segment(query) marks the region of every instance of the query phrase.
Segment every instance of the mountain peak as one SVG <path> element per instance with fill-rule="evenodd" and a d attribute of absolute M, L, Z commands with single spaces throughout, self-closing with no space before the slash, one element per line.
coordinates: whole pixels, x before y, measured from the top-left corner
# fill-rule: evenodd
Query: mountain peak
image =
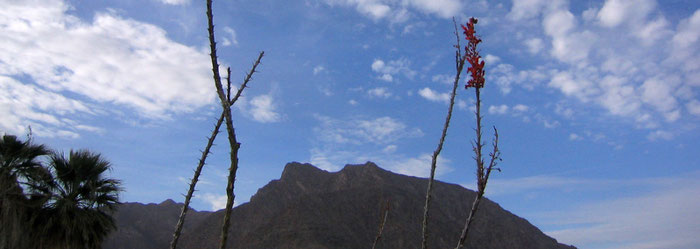
<path fill-rule="evenodd" d="M 358 179 L 358 177 L 361 179 L 371 179 L 378 180 L 385 177 L 390 172 L 381 168 L 371 161 L 367 161 L 366 163 L 362 164 L 348 164 L 341 170 L 338 173 L 347 177 L 351 179 Z"/>
<path fill-rule="evenodd" d="M 158 204 L 160 206 L 174 206 L 179 204 L 175 202 L 175 201 L 171 199 L 168 199 Z"/>
<path fill-rule="evenodd" d="M 280 178 L 281 181 L 290 180 L 302 180 L 307 179 L 311 177 L 316 177 L 322 175 L 328 174 L 329 172 L 318 168 L 308 163 L 290 162 L 285 165 L 284 169 Z"/>

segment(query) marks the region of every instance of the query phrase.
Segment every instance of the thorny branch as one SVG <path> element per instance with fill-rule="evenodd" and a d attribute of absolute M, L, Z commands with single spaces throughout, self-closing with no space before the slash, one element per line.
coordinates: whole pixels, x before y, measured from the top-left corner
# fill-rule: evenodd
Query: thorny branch
<path fill-rule="evenodd" d="M 387 219 L 390 209 L 390 202 L 391 201 L 387 200 L 385 206 L 381 223 L 380 224 L 377 235 L 376 236 L 373 244 L 372 249 L 375 249 L 378 242 L 381 239 L 382 235 Z"/>
<path fill-rule="evenodd" d="M 482 118 L 480 111 L 481 103 L 480 90 L 484 85 L 484 70 L 483 72 L 484 63 L 476 48 L 481 39 L 475 35 L 474 25 L 478 22 L 476 18 L 470 18 L 467 27 L 463 26 L 465 36 L 469 42 L 465 50 L 467 61 L 471 64 L 468 70 L 471 74 L 472 78 L 468 83 L 466 88 L 475 87 L 476 105 L 475 113 L 476 117 L 476 137 L 472 144 L 472 148 L 475 154 L 475 158 L 477 169 L 477 194 L 474 200 L 457 245 L 456 249 L 462 248 L 467 238 L 470 226 L 474 219 L 481 200 L 485 192 L 486 185 L 492 169 L 501 170 L 495 167 L 500 159 L 500 152 L 498 148 L 498 130 L 494 127 L 493 151 L 489 155 L 491 159 L 489 165 L 485 169 L 482 151 L 483 147 L 481 126 Z"/>
<path fill-rule="evenodd" d="M 426 193 L 426 199 L 424 209 L 424 213 L 422 225 L 423 236 L 422 241 L 422 248 L 427 249 L 428 232 L 428 228 L 429 213 L 432 196 L 432 191 L 436 169 L 437 159 L 442 149 L 452 115 L 455 100 L 456 92 L 460 77 L 463 67 L 465 63 L 466 57 L 461 55 L 461 49 L 459 36 L 456 22 L 453 17 L 453 21 L 455 29 L 455 34 L 457 38 L 457 44 L 455 45 L 456 51 L 455 53 L 456 73 L 451 94 L 450 101 L 446 118 L 438 145 L 432 156 L 431 165 L 431 172 Z"/>

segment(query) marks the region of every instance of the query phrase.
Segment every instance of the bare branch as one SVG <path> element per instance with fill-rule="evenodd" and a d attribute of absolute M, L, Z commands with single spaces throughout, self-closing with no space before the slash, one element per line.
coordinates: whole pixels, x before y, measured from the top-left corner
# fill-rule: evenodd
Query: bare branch
<path fill-rule="evenodd" d="M 218 133 L 224 118 L 224 113 L 222 113 L 218 120 L 212 133 L 208 140 L 207 144 L 201 156 L 197 167 L 192 178 L 187 195 L 185 196 L 185 200 L 183 208 L 182 208 L 170 246 L 171 249 L 175 249 L 177 245 L 185 220 L 186 214 L 189 209 L 189 205 L 194 192 L 195 188 L 204 165 L 207 157 L 210 153 L 210 150 Z"/>
<path fill-rule="evenodd" d="M 387 200 L 385 206 L 381 223 L 380 224 L 378 231 L 378 233 L 375 238 L 372 248 L 373 249 L 375 249 L 378 242 L 381 238 L 387 219 L 389 211 L 390 211 L 390 202 L 391 201 Z"/>
<path fill-rule="evenodd" d="M 250 80 L 252 76 L 256 71 L 257 66 L 260 64 L 261 60 L 264 55 L 265 51 L 261 51 L 258 56 L 251 69 L 248 73 L 244 79 L 243 83 L 242 83 L 233 99 L 232 98 L 230 104 L 233 105 L 238 99 L 241 95 L 243 90 L 247 87 L 247 84 Z"/>
<path fill-rule="evenodd" d="M 457 69 L 453 84 L 447 115 L 445 121 L 440 139 L 436 149 L 433 154 L 431 162 L 431 172 L 426 192 L 426 199 L 424 209 L 424 215 L 422 225 L 423 236 L 422 241 L 422 248 L 427 249 L 428 231 L 428 227 L 429 213 L 432 196 L 432 192 L 436 168 L 437 159 L 442 149 L 451 119 L 458 85 L 460 77 L 466 58 L 466 57 L 461 56 L 461 48 L 459 44 L 459 36 L 456 35 L 457 39 L 456 52 L 456 69 Z M 455 21 L 455 34 L 458 34 L 457 26 Z"/>
<path fill-rule="evenodd" d="M 491 158 L 488 168 L 484 166 L 484 159 L 482 154 L 484 143 L 482 143 L 482 124 L 480 90 L 483 86 L 483 71 L 479 76 L 479 72 L 484 66 L 483 60 L 480 64 L 481 58 L 476 47 L 481 40 L 474 35 L 473 25 L 478 21 L 472 17 L 467 25 L 465 33 L 469 42 L 466 54 L 471 65 L 469 69 L 472 74 L 472 79 L 467 87 L 475 87 L 476 105 L 475 113 L 476 119 L 476 127 L 475 129 L 476 137 L 472 144 L 472 149 L 475 154 L 474 158 L 476 163 L 477 168 L 476 172 L 477 176 L 477 192 L 470 211 L 468 215 L 459 240 L 456 249 L 462 248 L 467 238 L 470 226 L 474 219 L 485 190 L 491 172 L 497 164 L 497 160 L 500 160 L 500 153 L 498 149 L 498 131 L 494 126 L 494 132 L 493 151 L 489 155 Z"/>
<path fill-rule="evenodd" d="M 230 149 L 230 161 L 229 174 L 226 188 L 227 200 L 225 208 L 220 240 L 219 248 L 224 249 L 227 243 L 231 212 L 235 198 L 234 191 L 234 184 L 238 167 L 238 151 L 240 147 L 240 143 L 237 141 L 231 115 L 231 105 L 224 92 L 219 73 L 219 68 L 218 59 L 216 53 L 216 45 L 214 33 L 214 29 L 212 7 L 212 0 L 207 0 L 207 12 L 208 28 L 210 47 L 210 52 L 214 81 L 218 96 L 220 100 L 225 119 Z"/>

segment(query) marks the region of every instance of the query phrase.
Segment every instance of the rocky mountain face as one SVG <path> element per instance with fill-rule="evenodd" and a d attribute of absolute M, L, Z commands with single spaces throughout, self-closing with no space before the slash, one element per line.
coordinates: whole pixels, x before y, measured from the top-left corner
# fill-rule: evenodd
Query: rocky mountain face
<path fill-rule="evenodd" d="M 117 230 L 110 235 L 103 245 L 103 249 L 134 249 L 138 248 L 151 249 L 169 248 L 170 243 L 177 220 L 184 205 L 169 199 L 159 204 L 125 203 L 119 206 L 118 210 L 114 215 L 117 225 Z M 190 233 L 193 226 L 201 223 L 203 219 L 212 214 L 211 212 L 205 212 L 193 210 L 189 210 L 183 230 L 183 233 Z"/>
<path fill-rule="evenodd" d="M 250 201 L 235 208 L 232 213 L 229 248 L 302 248 L 306 249 L 325 248 L 370 248 L 376 235 L 386 201 L 390 203 L 390 208 L 382 237 L 376 248 L 420 248 L 422 230 L 421 226 L 427 179 L 400 175 L 381 169 L 372 162 L 361 165 L 347 165 L 342 171 L 331 173 L 321 170 L 309 164 L 291 163 L 287 164 L 280 179 L 272 181 L 257 192 Z M 167 248 L 182 205 L 167 201 L 157 205 L 127 203 L 120 208 L 116 216 L 119 229 L 105 242 L 105 248 Z M 501 208 L 498 204 L 487 199 L 482 202 L 467 244 L 466 248 L 576 248 L 558 243 L 525 220 Z M 431 213 L 429 247 L 434 248 L 454 248 L 469 209 L 476 193 L 458 185 L 436 182 Z M 178 248 L 217 248 L 223 211 L 213 212 L 189 212 L 185 228 Z"/>

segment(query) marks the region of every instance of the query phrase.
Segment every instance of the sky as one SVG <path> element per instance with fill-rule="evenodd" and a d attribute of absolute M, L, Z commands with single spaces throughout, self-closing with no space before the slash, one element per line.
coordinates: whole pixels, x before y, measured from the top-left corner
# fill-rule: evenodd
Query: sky
<path fill-rule="evenodd" d="M 213 2 L 219 58 L 222 68 L 231 66 L 233 87 L 239 86 L 260 51 L 266 52 L 243 97 L 234 105 L 233 120 L 241 146 L 239 170 L 235 186 L 236 205 L 247 202 L 258 189 L 280 176 L 286 162 L 307 162 L 333 173 L 345 165 L 372 161 L 391 172 L 420 177 L 428 176 L 431 155 L 438 142 L 455 73 L 453 16 L 459 24 L 473 16 L 479 19 L 476 29 L 483 41 L 478 47 L 486 65 L 486 85 L 481 94 L 485 141 L 492 141 L 491 126 L 498 127 L 503 160 L 489 182 L 485 195 L 513 213 L 524 218 L 558 241 L 584 248 L 699 248 L 700 240 L 700 72 L 700 1 L 611 0 L 599 1 L 536 0 L 488 1 L 470 0 L 221 0 Z M 120 1 L 0 0 L 0 134 L 27 135 L 30 126 L 35 141 L 60 151 L 87 149 L 100 153 L 114 165 L 109 177 L 123 180 L 122 202 L 156 203 L 169 198 L 181 202 L 198 159 L 220 113 L 211 73 L 204 2 L 188 0 L 124 0 Z M 456 98 L 455 112 L 438 165 L 437 179 L 474 189 L 475 177 L 470 141 L 474 138 L 474 92 L 463 89 L 469 77 L 463 77 Z M 218 210 L 224 206 L 228 159 L 227 135 L 221 133 L 201 177 L 192 205 L 196 210 Z"/>

